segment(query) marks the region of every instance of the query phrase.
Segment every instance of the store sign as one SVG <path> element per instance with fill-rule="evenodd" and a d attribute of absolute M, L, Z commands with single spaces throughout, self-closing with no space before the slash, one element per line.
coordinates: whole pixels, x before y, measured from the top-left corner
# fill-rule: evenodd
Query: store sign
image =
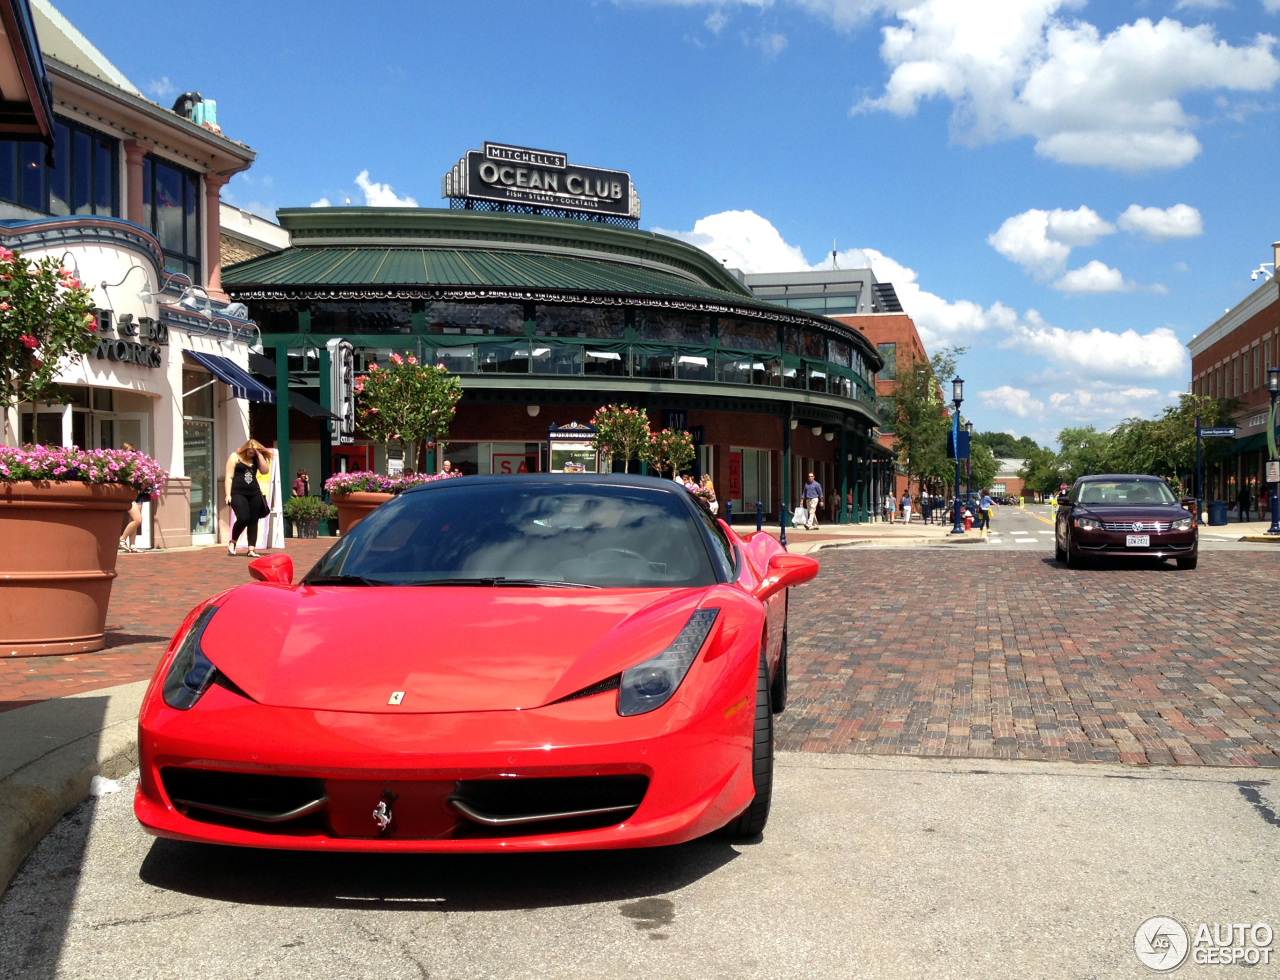
<path fill-rule="evenodd" d="M 340 416 L 340 421 L 334 422 L 334 440 L 339 445 L 349 445 L 355 442 L 356 417 L 354 348 L 350 342 L 339 339 L 331 339 L 325 344 L 330 356 L 330 388 L 333 414 Z"/>
<path fill-rule="evenodd" d="M 97 359 L 137 365 L 153 369 L 162 367 L 163 361 L 160 345 L 168 345 L 168 328 L 156 320 L 144 317 L 136 319 L 132 314 L 123 314 L 113 324 L 109 311 L 98 311 L 98 324 L 99 340 L 94 355 Z"/>
<path fill-rule="evenodd" d="M 736 500 L 742 498 L 742 467 L 743 455 L 741 451 L 730 451 L 728 465 L 728 498 Z"/>
<path fill-rule="evenodd" d="M 599 459 L 591 442 L 596 432 L 595 427 L 574 422 L 562 426 L 552 425 L 548 431 L 550 472 L 576 473 L 597 472 Z"/>
<path fill-rule="evenodd" d="M 481 151 L 469 151 L 442 179 L 442 196 L 446 198 L 490 201 L 584 212 L 609 214 L 639 219 L 639 199 L 634 190 L 629 173 L 570 164 L 563 153 L 485 142 Z"/>

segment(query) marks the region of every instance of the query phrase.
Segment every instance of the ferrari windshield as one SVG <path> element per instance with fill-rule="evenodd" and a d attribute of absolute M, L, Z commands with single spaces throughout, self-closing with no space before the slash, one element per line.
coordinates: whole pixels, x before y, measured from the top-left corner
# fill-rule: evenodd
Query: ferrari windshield
<path fill-rule="evenodd" d="M 1129 480 L 1120 479 L 1091 481 L 1081 484 L 1078 503 L 1089 506 L 1137 506 L 1155 504 L 1178 504 L 1177 500 L 1167 484 L 1159 480 Z"/>
<path fill-rule="evenodd" d="M 664 490 L 613 485 L 518 481 L 514 479 L 490 482 L 452 481 L 396 497 L 367 516 L 305 577 L 306 584 L 379 585 L 574 586 L 608 588 L 711 586 L 718 578 L 696 518 L 678 494 Z"/>

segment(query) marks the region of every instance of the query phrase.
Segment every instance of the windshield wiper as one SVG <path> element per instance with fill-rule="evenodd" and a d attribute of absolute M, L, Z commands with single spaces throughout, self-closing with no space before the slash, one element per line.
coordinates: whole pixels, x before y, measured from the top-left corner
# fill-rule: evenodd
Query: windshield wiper
<path fill-rule="evenodd" d="M 302 584 L 309 585 L 333 585 L 356 586 L 389 586 L 399 584 L 353 574 L 336 574 L 332 575 L 323 575 L 305 579 Z"/>
<path fill-rule="evenodd" d="M 488 576 L 484 577 L 450 578 L 413 580 L 402 584 L 417 586 L 463 586 L 486 587 L 536 587 L 559 588 L 580 588 L 597 589 L 601 586 L 558 580 L 523 578 L 511 578 L 503 576 Z"/>

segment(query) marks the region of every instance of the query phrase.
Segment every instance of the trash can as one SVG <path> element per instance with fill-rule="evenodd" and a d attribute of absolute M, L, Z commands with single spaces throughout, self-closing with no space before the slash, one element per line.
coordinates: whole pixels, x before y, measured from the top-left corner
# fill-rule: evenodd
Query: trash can
<path fill-rule="evenodd" d="M 1208 522 L 1210 526 L 1224 526 L 1228 524 L 1228 515 L 1226 503 L 1221 501 L 1211 501 L 1207 503 L 1208 515 Z"/>

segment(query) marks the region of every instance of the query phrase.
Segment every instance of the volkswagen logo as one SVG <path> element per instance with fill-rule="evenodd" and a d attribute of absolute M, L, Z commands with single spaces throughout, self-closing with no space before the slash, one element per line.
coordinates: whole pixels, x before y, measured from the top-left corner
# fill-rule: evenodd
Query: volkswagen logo
<path fill-rule="evenodd" d="M 1139 521 L 1133 523 L 1132 528 L 1133 532 L 1140 532 L 1143 526 L 1141 522 Z"/>

